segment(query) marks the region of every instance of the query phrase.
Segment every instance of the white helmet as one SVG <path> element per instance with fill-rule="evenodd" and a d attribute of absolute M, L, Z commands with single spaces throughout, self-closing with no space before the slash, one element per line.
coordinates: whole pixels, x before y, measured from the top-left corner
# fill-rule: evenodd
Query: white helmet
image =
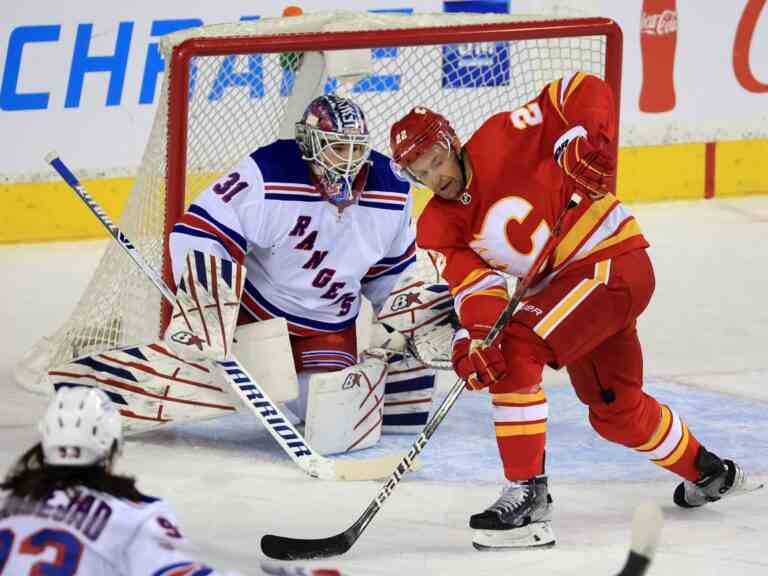
<path fill-rule="evenodd" d="M 119 452 L 122 446 L 122 432 L 120 414 L 105 392 L 99 389 L 85 386 L 59 388 L 39 425 L 45 462 L 50 465 L 69 466 L 88 466 L 100 463 L 108 458 L 115 441 Z"/>

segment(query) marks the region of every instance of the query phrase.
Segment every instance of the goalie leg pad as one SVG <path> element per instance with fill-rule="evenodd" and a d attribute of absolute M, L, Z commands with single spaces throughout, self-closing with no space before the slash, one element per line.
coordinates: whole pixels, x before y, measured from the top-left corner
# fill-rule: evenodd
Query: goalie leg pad
<path fill-rule="evenodd" d="M 380 358 L 368 357 L 361 363 L 341 371 L 312 374 L 309 380 L 307 404 L 305 436 L 307 441 L 318 452 L 325 455 L 357 450 L 375 445 L 380 440 L 383 411 L 384 385 L 387 372 L 387 363 Z"/>
<path fill-rule="evenodd" d="M 273 402 L 285 402 L 298 398 L 298 385 L 292 350 L 286 320 L 282 317 L 273 319 L 240 325 L 235 332 L 235 340 L 233 345 L 234 355 L 252 378 L 258 383 Z"/>
<path fill-rule="evenodd" d="M 97 387 L 105 391 L 121 413 L 125 434 L 141 432 L 176 422 L 200 421 L 229 414 L 239 409 L 239 401 L 231 396 L 227 389 L 216 384 L 211 365 L 189 362 L 177 356 L 160 342 L 148 345 L 129 347 L 81 357 L 67 364 L 55 367 L 48 372 L 46 380 L 52 391 L 63 386 L 83 385 Z"/>
<path fill-rule="evenodd" d="M 390 357 L 384 396 L 384 413 L 382 433 L 395 433 L 416 434 L 421 432 L 428 419 L 434 394 L 436 373 L 433 369 L 425 367 L 419 360 L 406 351 L 404 355 L 395 354 Z"/>
<path fill-rule="evenodd" d="M 173 313 L 165 337 L 168 344 L 179 356 L 191 360 L 207 360 L 222 361 L 231 355 L 231 348 L 238 315 L 245 274 L 245 268 L 239 263 L 199 251 L 190 251 L 186 256 L 184 272 L 179 282 Z"/>

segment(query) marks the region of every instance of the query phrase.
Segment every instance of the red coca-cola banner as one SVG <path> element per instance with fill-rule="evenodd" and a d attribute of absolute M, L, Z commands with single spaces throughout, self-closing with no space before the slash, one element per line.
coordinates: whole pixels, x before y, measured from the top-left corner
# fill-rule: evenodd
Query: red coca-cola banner
<path fill-rule="evenodd" d="M 678 14 L 675 0 L 643 0 L 640 27 L 640 40 L 643 71 L 641 92 L 639 99 L 639 109 L 643 112 L 651 113 L 666 112 L 674 109 L 676 101 L 675 95 L 674 74 L 678 27 Z M 734 39 L 732 55 L 734 75 L 739 83 L 744 89 L 754 93 L 768 92 L 768 84 L 757 79 L 753 73 L 750 61 L 750 53 L 757 25 L 767 0 L 747 0 L 740 18 Z"/>
<path fill-rule="evenodd" d="M 644 0 L 641 15 L 640 38 L 643 72 L 642 85 L 639 100 L 640 111 L 652 113 L 671 111 L 675 106 L 674 67 L 678 25 L 676 0 Z"/>

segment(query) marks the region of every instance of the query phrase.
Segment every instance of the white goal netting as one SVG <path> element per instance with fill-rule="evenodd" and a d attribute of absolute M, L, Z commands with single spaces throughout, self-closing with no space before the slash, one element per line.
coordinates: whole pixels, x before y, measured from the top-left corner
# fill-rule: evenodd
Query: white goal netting
<path fill-rule="evenodd" d="M 428 106 L 450 118 L 462 142 L 490 115 L 519 106 L 536 95 L 547 82 L 579 69 L 607 79 L 618 95 L 622 36 L 613 22 L 602 18 L 559 20 L 492 14 L 434 14 L 402 15 L 341 12 L 195 28 L 164 37 L 162 44 L 166 73 L 151 134 L 120 227 L 151 265 L 166 272 L 165 242 L 169 228 L 190 201 L 210 183 L 249 152 L 280 137 L 291 137 L 293 124 L 309 100 L 324 91 L 338 91 L 360 103 L 367 116 L 374 149 L 388 154 L 389 126 L 416 105 Z M 40 377 L 50 367 L 94 351 L 157 340 L 163 317 L 160 294 L 116 245 L 110 245 L 70 319 L 54 334 L 42 340 L 15 370 L 20 385 L 38 391 Z"/>

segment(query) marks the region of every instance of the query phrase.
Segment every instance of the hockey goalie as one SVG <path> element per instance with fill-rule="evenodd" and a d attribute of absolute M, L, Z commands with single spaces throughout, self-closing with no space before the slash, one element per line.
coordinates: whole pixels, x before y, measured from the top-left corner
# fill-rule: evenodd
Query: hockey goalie
<path fill-rule="evenodd" d="M 173 229 L 169 243 L 177 300 L 163 340 L 84 357 L 49 371 L 51 385 L 84 384 L 102 387 L 119 407 L 129 433 L 173 422 L 203 420 L 238 410 L 238 402 L 216 374 L 216 363 L 234 355 L 274 401 L 283 403 L 305 426 L 305 438 L 320 454 L 349 452 L 376 444 L 382 432 L 420 432 L 429 415 L 436 374 L 413 355 L 403 342 L 443 321 L 453 307 L 447 287 L 415 279 L 409 269 L 415 261 L 415 240 L 411 217 L 411 186 L 388 157 L 370 149 L 368 128 L 362 108 L 349 99 L 328 95 L 313 99 L 296 125 L 294 139 L 278 140 L 254 151 L 200 194 Z M 373 327 L 372 347 L 358 355 L 356 325 L 363 295 L 371 302 L 374 312 L 383 319 Z"/>

